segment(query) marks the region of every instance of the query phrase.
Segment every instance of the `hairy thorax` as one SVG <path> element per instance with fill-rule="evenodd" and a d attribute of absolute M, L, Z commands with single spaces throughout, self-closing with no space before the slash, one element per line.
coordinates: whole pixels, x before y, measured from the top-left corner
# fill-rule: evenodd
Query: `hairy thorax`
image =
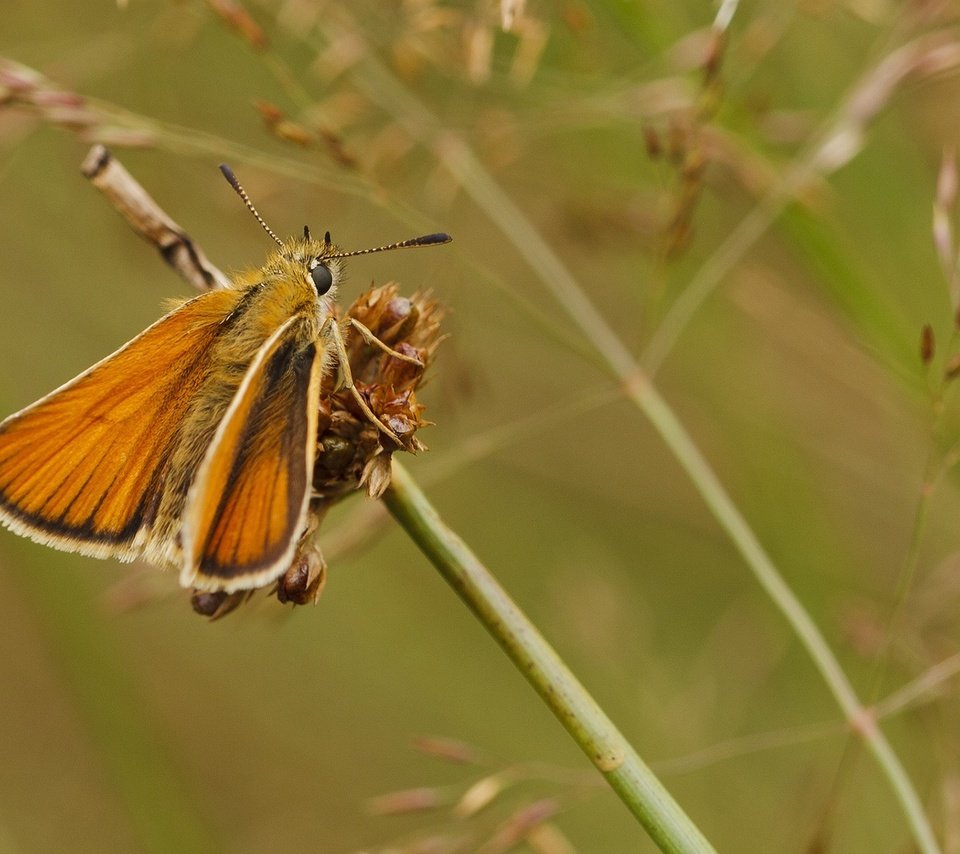
<path fill-rule="evenodd" d="M 181 557 L 181 545 L 177 537 L 181 517 L 194 476 L 215 433 L 256 354 L 271 335 L 288 320 L 295 318 L 297 340 L 304 347 L 321 343 L 327 323 L 334 322 L 332 294 L 318 298 L 302 263 L 278 252 L 265 267 L 239 276 L 234 281 L 235 305 L 221 322 L 221 328 L 208 353 L 208 365 L 191 406 L 179 428 L 179 434 L 163 467 L 143 547 L 148 561 L 164 564 L 178 564 Z M 212 292 L 196 299 L 224 297 L 223 293 Z"/>

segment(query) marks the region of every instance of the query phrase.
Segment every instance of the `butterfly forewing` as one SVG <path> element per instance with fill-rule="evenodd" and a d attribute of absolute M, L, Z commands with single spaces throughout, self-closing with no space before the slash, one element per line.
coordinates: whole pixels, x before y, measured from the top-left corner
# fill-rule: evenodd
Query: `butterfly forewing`
<path fill-rule="evenodd" d="M 165 464 L 178 437 L 178 428 L 206 372 L 210 347 L 223 330 L 223 322 L 237 302 L 238 292 L 223 290 L 203 294 L 171 312 L 111 356 L 31 406 L 0 423 L 0 521 L 19 532 L 55 547 L 101 556 L 135 557 L 139 552 L 139 535 L 151 522 Z"/>
<path fill-rule="evenodd" d="M 185 559 L 180 582 L 186 586 L 228 591 L 267 584 L 286 571 L 305 523 L 315 451 L 321 354 L 304 318 L 294 315 L 266 341 L 251 364 L 208 449 L 189 495 L 183 521 Z"/>

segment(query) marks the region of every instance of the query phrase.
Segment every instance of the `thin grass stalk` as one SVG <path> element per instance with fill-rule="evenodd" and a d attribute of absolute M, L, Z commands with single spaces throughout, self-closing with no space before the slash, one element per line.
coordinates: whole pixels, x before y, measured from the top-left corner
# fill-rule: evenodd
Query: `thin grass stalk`
<path fill-rule="evenodd" d="M 781 575 L 744 518 L 739 512 L 708 463 L 671 410 L 652 384 L 634 383 L 629 394 L 651 421 L 697 488 L 718 522 L 722 525 L 766 592 L 782 613 L 809 654 L 841 708 L 852 732 L 861 738 L 887 778 L 907 817 L 917 846 L 925 854 L 933 854 L 940 849 L 919 799 L 902 764 L 877 723 L 875 710 L 862 704 L 837 659 L 811 617 Z"/>
<path fill-rule="evenodd" d="M 552 648 L 488 570 L 455 532 L 445 525 L 430 502 L 403 467 L 394 460 L 392 481 L 383 499 L 391 513 L 496 640 L 660 848 L 666 852 L 714 852 L 710 844 Z"/>

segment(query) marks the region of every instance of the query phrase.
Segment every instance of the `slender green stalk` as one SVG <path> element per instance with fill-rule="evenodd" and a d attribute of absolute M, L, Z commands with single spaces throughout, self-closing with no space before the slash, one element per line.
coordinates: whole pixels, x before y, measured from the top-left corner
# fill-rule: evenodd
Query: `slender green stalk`
<path fill-rule="evenodd" d="M 753 571 L 756 578 L 783 614 L 806 649 L 843 711 L 851 730 L 862 739 L 886 776 L 903 808 L 911 827 L 916 845 L 925 854 L 936 854 L 940 849 L 918 797 L 903 766 L 877 723 L 874 711 L 863 706 L 834 654 L 809 614 L 779 573 L 772 561 L 700 452 L 666 403 L 651 383 L 636 382 L 629 390 L 630 395 L 651 421 L 700 492 L 704 500 Z"/>
<path fill-rule="evenodd" d="M 881 647 L 875 659 L 873 669 L 873 684 L 869 696 L 870 702 L 875 705 L 881 692 L 885 675 L 892 659 L 908 598 L 919 566 L 922 546 L 927 527 L 934 489 L 941 465 L 934 439 L 925 469 L 914 517 L 908 548 L 899 572 L 893 597 L 893 609 L 887 620 Z"/>
<path fill-rule="evenodd" d="M 710 852 L 714 849 L 548 643 L 466 544 L 447 526 L 408 473 L 394 461 L 392 484 L 383 497 L 388 508 L 443 576 L 486 627 L 611 786 L 664 852 Z"/>

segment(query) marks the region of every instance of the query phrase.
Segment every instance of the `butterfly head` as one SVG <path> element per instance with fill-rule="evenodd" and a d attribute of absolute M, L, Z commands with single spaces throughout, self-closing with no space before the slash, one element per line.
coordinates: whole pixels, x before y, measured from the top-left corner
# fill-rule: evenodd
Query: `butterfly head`
<path fill-rule="evenodd" d="M 280 248 L 272 260 L 267 266 L 272 267 L 278 272 L 293 274 L 299 279 L 309 282 L 319 297 L 333 295 L 342 276 L 343 266 L 342 258 L 348 253 L 343 253 L 339 247 L 332 243 L 329 231 L 325 234 L 323 240 L 316 240 L 311 236 L 309 228 L 305 226 L 303 237 L 293 237 L 280 244 Z"/>
<path fill-rule="evenodd" d="M 280 249 L 267 264 L 267 269 L 280 274 L 296 274 L 309 280 L 318 296 L 332 296 L 341 277 L 343 267 L 342 259 L 349 257 L 403 248 L 435 245 L 449 242 L 453 239 L 445 233 L 435 233 L 382 246 L 358 250 L 346 251 L 332 243 L 330 233 L 326 232 L 322 241 L 312 238 L 309 228 L 305 225 L 302 238 L 292 238 L 286 242 L 282 241 L 269 227 L 256 209 L 231 169 L 224 164 L 220 164 L 220 170 L 268 235 L 279 245 Z"/>

